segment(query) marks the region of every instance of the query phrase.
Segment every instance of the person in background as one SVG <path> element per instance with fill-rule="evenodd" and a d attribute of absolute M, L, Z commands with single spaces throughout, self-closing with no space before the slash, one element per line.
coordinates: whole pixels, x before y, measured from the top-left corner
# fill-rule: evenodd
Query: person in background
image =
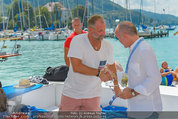
<path fill-rule="evenodd" d="M 67 37 L 64 43 L 64 59 L 67 66 L 69 67 L 70 64 L 69 59 L 67 56 L 70 46 L 70 44 L 74 36 L 84 33 L 88 33 L 87 32 L 82 30 L 82 25 L 83 25 L 80 20 L 80 19 L 76 17 L 76 19 L 75 17 L 72 21 L 72 27 L 74 31 L 73 32 L 70 36 Z"/>
<path fill-rule="evenodd" d="M 59 108 L 60 111 L 101 111 L 100 104 L 101 86 L 101 82 L 104 81 L 113 80 L 114 77 L 114 84 L 116 84 L 118 80 L 117 80 L 115 63 L 113 55 L 113 48 L 112 44 L 108 41 L 104 39 L 105 33 L 105 22 L 102 16 L 98 15 L 95 15 L 90 17 L 87 24 L 88 24 L 88 33 L 84 34 L 77 35 L 77 36 L 73 38 L 69 51 L 68 56 L 70 59 L 70 63 L 69 72 L 67 78 L 64 83 L 64 87 L 62 92 L 61 101 Z M 118 93 L 120 93 L 120 89 L 117 85 L 117 89 Z M 107 64 L 107 68 L 105 68 L 106 66 Z"/>
<path fill-rule="evenodd" d="M 117 27 L 116 26 L 115 33 L 120 42 L 125 48 L 129 48 L 129 52 L 130 56 L 129 56 L 127 65 L 128 67 L 125 72 L 128 73 L 128 84 L 126 88 L 125 87 L 120 95 L 119 93 L 119 97 L 124 99 L 128 99 L 128 111 L 161 111 L 162 109 L 162 104 L 159 86 L 161 82 L 161 77 L 157 63 L 156 57 L 151 46 L 142 38 L 138 37 L 136 28 L 133 24 L 127 21 L 123 21 L 125 22 L 121 22 Z"/>
<path fill-rule="evenodd" d="M 168 86 L 172 84 L 173 81 L 176 81 L 177 83 L 178 79 L 178 68 L 175 69 L 175 71 L 169 67 L 168 68 L 168 63 L 165 61 L 163 61 L 161 66 L 163 67 L 160 69 L 160 71 L 162 78 L 162 85 L 167 85 Z M 167 81 L 167 84 L 166 83 Z"/>
<path fill-rule="evenodd" d="M 0 118 L 2 115 L 1 114 L 2 112 L 6 112 L 7 110 L 7 98 L 5 93 L 2 87 L 1 80 L 0 83 Z"/>

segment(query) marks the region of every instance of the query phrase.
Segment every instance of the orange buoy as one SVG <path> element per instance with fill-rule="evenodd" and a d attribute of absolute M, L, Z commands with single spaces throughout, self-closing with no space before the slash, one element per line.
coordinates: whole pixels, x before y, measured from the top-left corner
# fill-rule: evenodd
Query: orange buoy
<path fill-rule="evenodd" d="M 178 31 L 174 33 L 174 35 L 175 37 L 177 33 L 178 35 Z"/>

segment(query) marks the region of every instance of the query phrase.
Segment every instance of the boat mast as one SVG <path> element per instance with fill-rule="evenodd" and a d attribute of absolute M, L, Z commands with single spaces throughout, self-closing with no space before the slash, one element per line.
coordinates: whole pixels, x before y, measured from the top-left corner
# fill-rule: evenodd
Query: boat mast
<path fill-rule="evenodd" d="M 12 17 L 13 25 L 13 29 L 15 27 L 14 22 L 14 17 L 13 8 L 13 4 L 12 5 Z M 12 0 L 11 1 L 12 4 L 13 2 L 12 1 Z"/>
<path fill-rule="evenodd" d="M 39 16 L 40 28 L 41 29 L 42 29 L 41 18 L 40 11 L 39 0 L 38 1 L 38 6 Z"/>
<path fill-rule="evenodd" d="M 94 0 L 92 0 L 92 15 L 94 15 Z"/>
<path fill-rule="evenodd" d="M 77 1 L 77 18 L 79 15 L 78 4 L 78 0 Z"/>
<path fill-rule="evenodd" d="M 50 13 L 50 17 L 52 25 L 53 23 L 53 19 L 52 15 L 53 17 L 52 10 L 52 0 L 51 0 L 49 4 L 51 12 Z"/>
<path fill-rule="evenodd" d="M 88 1 L 87 7 L 88 5 L 87 16 L 87 21 L 90 15 L 90 6 Z M 87 27 L 87 26 L 86 25 L 86 27 Z"/>
<path fill-rule="evenodd" d="M 143 18 L 142 11 L 143 5 L 143 1 L 141 0 L 140 3 L 140 13 L 139 18 L 138 31 L 140 30 L 139 26 L 140 28 L 141 18 L 142 20 L 142 25 L 143 23 Z"/>
<path fill-rule="evenodd" d="M 23 6 L 23 2 L 25 1 L 22 0 L 21 4 L 22 2 L 21 6 L 22 4 L 22 12 L 23 24 L 23 31 L 25 28 L 25 21 L 24 17 L 24 13 L 23 9 L 24 11 Z"/>
<path fill-rule="evenodd" d="M 46 16 L 44 14 L 44 18 L 48 28 L 49 28 L 49 26 L 47 22 Z"/>
<path fill-rule="evenodd" d="M 57 7 L 55 3 L 56 3 L 55 0 L 54 1 L 54 5 L 56 9 L 56 13 L 57 13 L 59 21 L 59 29 L 62 23 L 61 20 Z M 55 16 L 55 22 L 56 20 L 56 14 Z"/>
<path fill-rule="evenodd" d="M 130 19 L 131 24 L 132 22 L 132 17 L 130 7 L 130 1 L 128 3 L 129 9 Z"/>
<path fill-rule="evenodd" d="M 87 10 L 86 12 L 87 4 L 87 0 L 85 2 L 85 6 L 84 11 L 82 23 L 84 27 L 84 23 L 86 14 Z"/>
<path fill-rule="evenodd" d="M 4 19 L 4 13 L 3 8 L 4 10 L 3 5 L 3 0 L 2 1 L 2 10 L 3 22 L 3 32 L 5 30 L 5 26 Z"/>
<path fill-rule="evenodd" d="M 103 15 L 103 0 L 101 0 L 101 4 L 102 10 L 102 17 Z"/>
<path fill-rule="evenodd" d="M 37 26 L 37 25 L 36 12 L 34 8 L 35 19 L 35 26 Z M 34 0 L 33 1 L 33 4 L 35 9 L 35 4 Z"/>
<path fill-rule="evenodd" d="M 19 14 L 21 26 L 21 31 L 22 29 L 22 22 L 20 13 L 21 13 L 20 7 L 21 3 L 21 0 L 18 0 L 19 8 Z M 17 27 L 18 27 L 18 26 L 17 25 Z M 17 30 L 17 29 L 16 28 L 16 30 Z"/>
<path fill-rule="evenodd" d="M 69 1 L 67 0 L 68 7 L 70 14 L 72 20 L 73 18 L 72 13 L 70 7 Z"/>
<path fill-rule="evenodd" d="M 128 0 L 124 1 L 126 2 L 125 4 L 126 6 L 126 10 L 125 8 L 126 14 L 126 22 L 128 19 Z"/>
<path fill-rule="evenodd" d="M 6 22 L 6 30 L 8 30 L 8 27 L 10 15 L 12 7 L 9 9 L 8 16 L 8 18 Z"/>
<path fill-rule="evenodd" d="M 141 11 L 142 21 L 142 25 L 143 23 L 143 0 L 141 0 L 141 7 L 142 13 Z"/>
<path fill-rule="evenodd" d="M 29 1 L 27 0 L 27 4 L 28 14 L 28 18 L 29 30 L 30 28 L 30 20 L 29 7 Z"/>

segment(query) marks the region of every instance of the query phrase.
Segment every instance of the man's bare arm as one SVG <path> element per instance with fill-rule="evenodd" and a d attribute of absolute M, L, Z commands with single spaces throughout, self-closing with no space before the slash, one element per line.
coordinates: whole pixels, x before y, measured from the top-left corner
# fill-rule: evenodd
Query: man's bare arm
<path fill-rule="evenodd" d="M 67 57 L 69 49 L 70 48 L 64 47 L 64 58 L 65 62 L 68 67 L 70 66 L 70 62 L 68 57 Z"/>
<path fill-rule="evenodd" d="M 81 60 L 77 58 L 72 57 L 70 58 L 72 67 L 74 72 L 80 73 L 85 75 L 96 76 L 98 73 L 98 69 L 89 67 L 83 64 L 82 65 L 82 60 Z M 112 80 L 112 76 L 111 75 L 108 71 L 109 70 L 102 70 L 99 75 L 99 78 L 103 81 L 105 81 Z"/>
<path fill-rule="evenodd" d="M 117 70 L 115 64 L 115 63 L 111 65 L 108 64 L 107 67 L 113 74 L 112 74 L 114 81 L 113 80 L 114 86 L 115 96 L 117 97 L 120 93 L 121 95 L 121 90 L 118 84 L 117 74 Z"/>

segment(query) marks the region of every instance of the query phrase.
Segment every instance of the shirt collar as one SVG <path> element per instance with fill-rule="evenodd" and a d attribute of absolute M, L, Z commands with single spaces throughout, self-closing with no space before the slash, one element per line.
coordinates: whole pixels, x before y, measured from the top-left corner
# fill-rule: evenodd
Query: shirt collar
<path fill-rule="evenodd" d="M 129 49 L 129 53 L 131 53 L 132 50 L 137 43 L 138 41 L 142 39 L 142 37 L 141 37 L 135 41 L 130 47 Z"/>
<path fill-rule="evenodd" d="M 74 31 L 75 36 L 76 35 L 80 35 L 78 34 Z M 82 29 L 82 33 L 86 33 L 83 31 Z"/>

